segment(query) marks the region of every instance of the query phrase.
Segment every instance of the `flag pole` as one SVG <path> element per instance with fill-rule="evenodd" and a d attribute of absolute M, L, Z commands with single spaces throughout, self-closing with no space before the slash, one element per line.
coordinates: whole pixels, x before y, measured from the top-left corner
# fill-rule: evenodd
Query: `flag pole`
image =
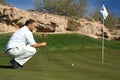
<path fill-rule="evenodd" d="M 104 19 L 103 17 L 103 21 L 102 32 L 102 65 L 104 62 Z"/>
<path fill-rule="evenodd" d="M 101 10 L 100 9 L 101 14 L 102 12 L 103 20 L 102 33 L 102 65 L 104 62 L 104 29 L 105 25 L 104 24 L 104 20 L 107 18 L 108 14 L 108 13 L 103 3 Z"/>

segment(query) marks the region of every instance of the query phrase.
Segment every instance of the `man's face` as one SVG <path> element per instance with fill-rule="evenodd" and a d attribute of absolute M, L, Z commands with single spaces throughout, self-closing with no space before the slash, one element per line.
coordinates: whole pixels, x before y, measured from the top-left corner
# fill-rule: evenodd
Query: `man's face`
<path fill-rule="evenodd" d="M 29 26 L 30 31 L 34 31 L 32 30 L 36 29 L 36 25 L 34 21 L 31 25 L 30 23 Z"/>

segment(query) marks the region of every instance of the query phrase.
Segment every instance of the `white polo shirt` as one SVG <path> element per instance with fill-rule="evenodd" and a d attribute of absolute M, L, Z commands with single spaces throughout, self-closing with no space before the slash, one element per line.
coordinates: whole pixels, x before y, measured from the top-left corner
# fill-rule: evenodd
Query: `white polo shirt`
<path fill-rule="evenodd" d="M 36 43 L 33 37 L 33 35 L 31 31 L 29 30 L 27 26 L 24 26 L 18 30 L 13 34 L 9 40 L 7 45 L 5 49 L 6 50 L 10 48 L 12 48 L 20 46 L 32 45 Z"/>

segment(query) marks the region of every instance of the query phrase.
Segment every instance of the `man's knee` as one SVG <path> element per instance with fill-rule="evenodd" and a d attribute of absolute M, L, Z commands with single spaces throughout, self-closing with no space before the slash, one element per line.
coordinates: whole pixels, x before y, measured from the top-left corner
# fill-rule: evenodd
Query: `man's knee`
<path fill-rule="evenodd" d="M 36 48 L 32 47 L 34 48 L 30 51 L 34 54 L 36 53 Z"/>
<path fill-rule="evenodd" d="M 29 45 L 28 44 L 27 49 L 28 51 L 34 55 L 36 52 L 36 48 L 33 47 Z"/>

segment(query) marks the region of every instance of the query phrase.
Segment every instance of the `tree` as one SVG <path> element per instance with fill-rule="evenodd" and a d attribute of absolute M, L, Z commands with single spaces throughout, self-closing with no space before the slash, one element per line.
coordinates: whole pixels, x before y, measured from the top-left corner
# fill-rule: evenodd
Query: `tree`
<path fill-rule="evenodd" d="M 105 27 L 106 27 L 110 30 L 112 30 L 116 28 L 117 21 L 117 17 L 116 19 L 115 15 L 108 11 L 109 15 L 108 16 L 105 20 L 104 25 L 105 23 Z M 101 16 L 100 9 L 96 9 L 91 16 L 92 16 L 92 19 L 93 17 L 95 21 L 100 21 L 102 24 L 103 20 Z"/>
<path fill-rule="evenodd" d="M 112 30 L 116 28 L 117 20 L 117 19 L 114 14 L 110 13 L 109 14 L 109 15 L 105 21 L 105 26 L 111 30 Z"/>
<path fill-rule="evenodd" d="M 116 24 L 120 24 L 120 18 L 118 18 L 118 23 Z"/>
<path fill-rule="evenodd" d="M 96 9 L 91 16 L 95 21 L 100 21 L 101 19 L 100 14 L 100 10 L 98 9 Z"/>
<path fill-rule="evenodd" d="M 35 5 L 37 9 L 37 10 L 42 11 L 44 10 L 50 13 L 57 14 L 67 16 L 71 17 L 69 16 L 72 16 L 83 17 L 86 12 L 87 4 L 87 0 L 33 0 L 33 2 Z"/>
<path fill-rule="evenodd" d="M 6 1 L 4 0 L 0 0 L 0 4 L 6 5 L 4 4 L 6 4 Z"/>

